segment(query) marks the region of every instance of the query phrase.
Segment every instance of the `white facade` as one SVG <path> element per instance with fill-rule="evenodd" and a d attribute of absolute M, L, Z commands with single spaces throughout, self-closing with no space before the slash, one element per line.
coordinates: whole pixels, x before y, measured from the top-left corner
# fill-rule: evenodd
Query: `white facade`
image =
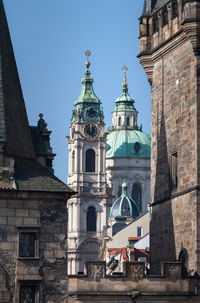
<path fill-rule="evenodd" d="M 123 182 L 128 183 L 128 195 L 132 198 L 133 184 L 139 184 L 141 188 L 141 194 L 142 206 L 140 211 L 142 212 L 146 211 L 150 202 L 150 182 L 151 178 L 150 165 L 150 159 L 140 158 L 107 158 L 106 162 L 107 182 L 109 186 L 113 188 L 113 194 L 117 199 L 118 195 L 119 189 Z"/>
<path fill-rule="evenodd" d="M 111 204 L 109 196 L 109 190 L 106 183 L 105 158 L 106 138 L 104 129 L 103 114 L 100 110 L 100 102 L 94 94 L 92 86 L 92 78 L 90 78 L 89 66 L 87 66 L 87 70 L 82 81 L 82 90 L 81 95 L 75 105 L 74 111 L 78 113 L 72 121 L 70 129 L 70 135 L 68 138 L 69 166 L 68 171 L 68 185 L 78 193 L 68 200 L 68 274 L 76 274 L 79 272 L 83 272 L 86 261 L 94 261 L 98 260 L 100 244 L 100 239 L 103 231 L 107 224 L 109 213 L 108 209 Z M 91 102 L 87 100 L 89 95 Z"/>

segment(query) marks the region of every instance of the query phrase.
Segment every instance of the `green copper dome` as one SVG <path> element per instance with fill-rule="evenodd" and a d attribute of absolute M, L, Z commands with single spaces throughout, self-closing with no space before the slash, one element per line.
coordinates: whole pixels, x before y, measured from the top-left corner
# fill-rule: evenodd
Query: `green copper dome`
<path fill-rule="evenodd" d="M 74 122 L 78 120 L 78 119 L 84 121 L 90 121 L 88 120 L 100 122 L 102 118 L 102 113 L 100 109 L 101 102 L 97 97 L 94 92 L 93 87 L 93 80 L 90 75 L 91 74 L 89 68 L 90 64 L 87 60 L 86 65 L 87 69 L 86 69 L 84 78 L 82 80 L 82 86 L 81 93 L 79 97 L 76 101 L 74 105 L 74 108 L 72 116 L 72 122 Z"/>
<path fill-rule="evenodd" d="M 139 215 L 139 210 L 136 204 L 132 198 L 128 197 L 127 192 L 128 185 L 125 183 L 123 183 L 122 186 L 122 194 L 114 203 L 111 209 L 110 214 L 110 218 L 122 217 L 125 218 L 137 218 Z"/>
<path fill-rule="evenodd" d="M 119 129 L 121 130 L 114 130 L 109 133 L 108 132 L 107 139 L 106 158 L 118 158 L 122 157 L 143 158 L 150 158 L 151 152 L 151 142 L 150 135 L 146 134 L 141 131 L 137 130 Z"/>

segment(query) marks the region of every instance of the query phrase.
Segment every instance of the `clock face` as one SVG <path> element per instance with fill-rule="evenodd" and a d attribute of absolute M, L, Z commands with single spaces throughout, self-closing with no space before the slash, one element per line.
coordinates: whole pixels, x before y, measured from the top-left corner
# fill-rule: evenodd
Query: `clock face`
<path fill-rule="evenodd" d="M 92 109 L 94 108 L 89 108 L 87 111 L 87 115 L 92 118 L 96 116 L 96 110 Z"/>
<path fill-rule="evenodd" d="M 87 124 L 84 129 L 84 132 L 86 136 L 90 138 L 94 138 L 96 136 L 97 132 L 97 127 L 93 124 Z"/>

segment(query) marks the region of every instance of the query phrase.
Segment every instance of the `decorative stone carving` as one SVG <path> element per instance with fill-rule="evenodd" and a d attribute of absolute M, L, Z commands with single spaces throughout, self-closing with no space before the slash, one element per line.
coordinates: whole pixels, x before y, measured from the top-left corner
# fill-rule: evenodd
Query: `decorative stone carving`
<path fill-rule="evenodd" d="M 139 282 L 138 281 L 143 279 L 144 275 L 144 263 L 140 262 L 125 262 L 124 267 L 125 275 L 125 277 L 127 280 L 131 280 L 135 282 Z"/>
<path fill-rule="evenodd" d="M 99 280 L 105 277 L 105 262 L 88 262 L 87 265 L 87 274 L 89 279 L 97 281 L 101 281 Z"/>
<path fill-rule="evenodd" d="M 168 262 L 164 264 L 164 275 L 166 279 L 174 282 L 180 279 L 181 279 L 181 262 Z"/>

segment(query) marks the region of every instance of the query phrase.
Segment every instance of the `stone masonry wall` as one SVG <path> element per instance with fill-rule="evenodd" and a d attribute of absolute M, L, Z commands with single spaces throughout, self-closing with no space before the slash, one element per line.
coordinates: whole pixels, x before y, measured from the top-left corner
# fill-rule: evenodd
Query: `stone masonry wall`
<path fill-rule="evenodd" d="M 152 202 L 158 201 L 191 189 L 198 184 L 197 173 L 198 175 L 197 163 L 198 159 L 197 140 L 197 62 L 190 41 L 187 41 L 171 50 L 154 63 L 152 89 L 152 180 Z M 163 203 L 163 204 L 152 208 L 151 231 L 151 249 L 152 263 L 157 272 L 159 261 L 170 260 L 174 260 L 178 258 L 181 249 L 186 248 L 189 255 L 189 271 L 194 272 L 200 269 L 197 263 L 197 243 L 199 240 L 197 237 L 197 193 L 194 191 Z M 178 187 L 172 190 L 170 176 L 172 156 L 177 151 L 178 159 Z"/>
<path fill-rule="evenodd" d="M 197 185 L 197 83 L 196 79 L 197 69 L 197 61 L 194 55 L 190 41 L 187 42 L 171 51 L 160 59 L 154 64 L 152 91 L 152 172 L 152 202 L 165 197 L 170 194 L 170 181 L 169 174 L 171 162 L 171 156 L 174 152 L 178 152 L 178 187 L 177 191 L 183 191 Z"/>
<path fill-rule="evenodd" d="M 47 193 L 45 200 L 28 200 L 18 199 L 12 200 L 0 199 L 0 289 L 0 303 L 6 303 L 19 302 L 19 293 L 20 285 L 30 283 L 37 286 L 36 303 L 67 302 L 67 270 L 66 253 L 67 214 L 64 200 L 58 199 L 51 200 Z M 36 258 L 19 258 L 18 250 L 19 248 L 19 231 L 26 227 L 28 231 L 31 228 L 38 228 L 39 254 Z"/>

